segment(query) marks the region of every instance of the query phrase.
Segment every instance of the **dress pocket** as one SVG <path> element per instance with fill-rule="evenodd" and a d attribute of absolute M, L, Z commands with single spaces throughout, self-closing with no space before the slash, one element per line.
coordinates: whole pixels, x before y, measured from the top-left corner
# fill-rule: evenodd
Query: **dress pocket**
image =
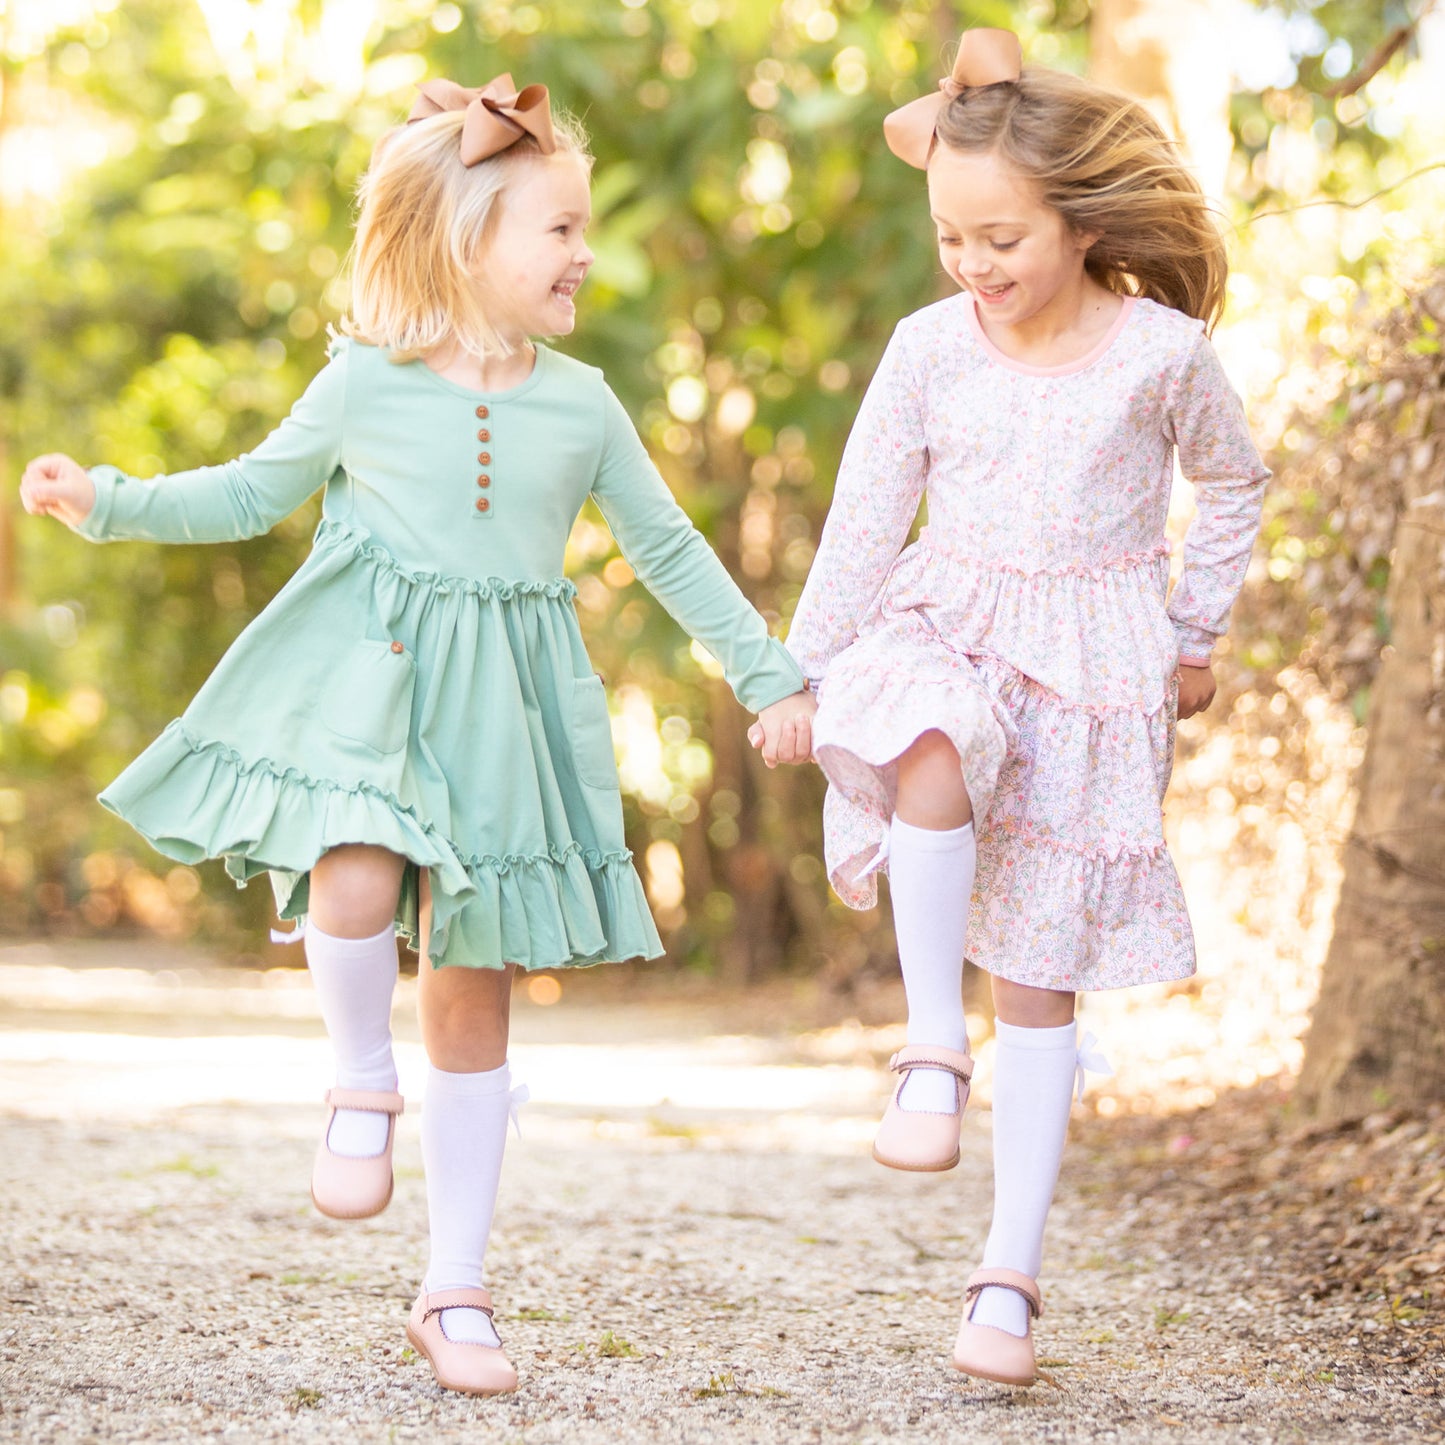
<path fill-rule="evenodd" d="M 571 730 L 572 749 L 578 778 L 586 786 L 617 790 L 619 783 L 604 686 L 598 676 L 574 679 Z"/>
<path fill-rule="evenodd" d="M 367 639 L 354 643 L 336 668 L 318 714 L 324 725 L 337 735 L 360 743 L 380 754 L 394 753 L 408 741 L 415 679 L 415 660 L 409 652 L 390 642 Z"/>

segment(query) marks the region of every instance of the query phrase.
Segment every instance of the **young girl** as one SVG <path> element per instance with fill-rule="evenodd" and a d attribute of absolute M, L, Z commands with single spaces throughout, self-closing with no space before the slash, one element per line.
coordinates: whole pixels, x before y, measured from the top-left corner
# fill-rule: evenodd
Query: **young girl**
<path fill-rule="evenodd" d="M 963 293 L 904 319 L 883 356 L 846 449 L 832 508 L 787 644 L 818 691 L 813 748 L 831 784 L 825 814 L 829 876 L 843 900 L 860 909 L 875 903 L 874 869 L 887 866 L 908 1009 L 907 1045 L 890 1062 L 901 1078 L 875 1141 L 875 1158 L 900 1170 L 943 1170 L 955 1165 L 971 1069 L 960 989 L 965 953 L 991 974 L 998 1021 L 993 1101 L 995 1207 L 981 1267 L 971 1278 L 953 1362 L 961 1372 L 1018 1385 L 1036 1379 L 1030 1319 L 1041 1311 L 1036 1275 L 1081 1055 L 1075 1042 L 1075 993 L 1187 977 L 1196 967 L 1190 924 L 1160 827 L 1177 717 L 1201 712 L 1214 696 L 1210 654 L 1245 575 L 1266 475 L 1205 330 L 1222 307 L 1226 261 L 1201 193 L 1141 106 L 1059 72 L 1020 67 L 1019 43 L 1008 31 L 966 34 L 950 81 L 887 118 L 887 143 L 902 160 L 925 170 L 942 266 Z M 1198 501 L 1180 579 L 1165 609 L 1169 562 L 1164 530 L 1175 453 Z M 929 522 L 916 544 L 903 545 L 925 491 Z"/>
<path fill-rule="evenodd" d="M 517 1387 L 494 1327 L 483 1267 L 513 1094 L 506 1057 L 512 971 L 658 956 L 661 948 L 626 844 L 604 692 L 584 649 L 562 560 L 570 526 L 591 493 L 639 577 L 722 665 L 741 702 L 759 713 L 770 763 L 807 756 L 795 719 L 806 712 L 798 669 L 678 507 L 600 373 L 528 339 L 572 332 L 575 294 L 588 271 L 589 156 L 574 124 L 551 120 L 545 87 L 517 91 L 505 74 L 478 91 L 430 81 L 406 125 L 381 142 L 362 186 L 348 333 L 286 421 L 254 451 L 227 465 L 144 481 L 54 455 L 32 462 L 21 483 L 26 510 L 54 515 L 91 540 L 221 541 L 261 534 L 324 486 L 324 513 L 309 560 L 231 649 L 184 714 L 105 791 L 101 800 L 177 860 L 222 857 L 238 882 L 269 870 L 283 918 L 304 920 L 306 953 L 335 1052 L 336 1081 L 311 1183 L 316 1207 L 337 1219 L 373 1216 L 391 1199 L 394 1119 L 402 1112 L 389 1030 L 398 931 L 422 954 L 418 1011 L 429 1067 L 422 1126 L 431 1254 L 407 1334 L 445 1388 L 485 1395 Z"/>

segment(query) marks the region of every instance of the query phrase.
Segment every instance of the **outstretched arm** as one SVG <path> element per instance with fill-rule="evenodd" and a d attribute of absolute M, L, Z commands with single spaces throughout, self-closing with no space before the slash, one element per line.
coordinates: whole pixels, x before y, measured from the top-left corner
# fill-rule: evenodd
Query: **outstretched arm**
<path fill-rule="evenodd" d="M 673 497 L 654 465 L 620 403 L 608 388 L 604 393 L 604 447 L 592 493 L 633 571 L 687 633 L 715 656 L 740 703 L 757 713 L 803 689 L 802 674 L 783 646 L 769 636 L 766 622 L 741 593 L 714 552 Z"/>
<path fill-rule="evenodd" d="M 21 497 L 28 512 L 54 516 L 92 541 L 131 539 L 183 543 L 239 540 L 266 532 L 329 480 L 340 463 L 345 383 L 345 349 L 312 382 L 284 422 L 252 451 L 229 463 L 139 481 L 111 466 L 96 466 L 87 472 L 66 456 L 50 455 L 32 461 L 22 480 Z"/>

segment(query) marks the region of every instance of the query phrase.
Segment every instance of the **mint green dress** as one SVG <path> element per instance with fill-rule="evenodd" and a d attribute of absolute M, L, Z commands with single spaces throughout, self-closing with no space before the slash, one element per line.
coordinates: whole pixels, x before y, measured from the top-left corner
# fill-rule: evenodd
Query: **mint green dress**
<path fill-rule="evenodd" d="M 420 869 L 429 870 L 433 908 L 430 955 L 435 965 L 552 968 L 656 956 L 663 951 L 627 847 L 604 689 L 586 654 L 563 561 L 569 530 L 588 495 L 594 497 L 633 570 L 682 626 L 717 658 L 741 703 L 754 712 L 801 688 L 801 674 L 676 503 L 600 371 L 541 346 L 527 380 L 505 392 L 477 393 L 438 376 L 421 362 L 394 364 L 378 348 L 342 340 L 288 418 L 254 451 L 226 464 L 141 482 L 105 465 L 91 470 L 97 504 L 79 531 L 94 541 L 230 542 L 265 532 L 324 485 L 324 512 L 308 560 L 231 647 L 190 705 L 100 796 L 165 855 L 190 863 L 218 856 L 239 884 L 269 871 L 283 919 L 305 918 L 310 867 L 338 844 L 377 844 L 409 859 L 396 926 L 416 946 Z"/>

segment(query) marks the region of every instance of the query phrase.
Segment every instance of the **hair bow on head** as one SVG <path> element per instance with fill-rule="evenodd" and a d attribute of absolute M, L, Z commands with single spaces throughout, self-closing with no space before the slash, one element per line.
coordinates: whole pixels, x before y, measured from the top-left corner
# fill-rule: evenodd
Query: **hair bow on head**
<path fill-rule="evenodd" d="M 465 166 L 473 166 L 507 148 L 526 135 L 531 135 L 545 155 L 556 151 L 547 88 L 540 84 L 530 85 L 518 92 L 509 73 L 503 73 L 481 88 L 470 89 L 443 78 L 419 83 L 419 95 L 408 118 L 408 124 L 446 111 L 465 110 L 466 115 L 460 141 L 460 158 Z"/>
<path fill-rule="evenodd" d="M 893 153 L 910 165 L 925 170 L 932 151 L 938 117 L 944 107 L 965 89 L 1019 80 L 1023 56 L 1019 40 L 1012 31 L 982 28 L 968 31 L 962 36 L 951 74 L 940 81 L 938 93 L 922 97 L 890 113 L 884 120 L 885 139 Z"/>

